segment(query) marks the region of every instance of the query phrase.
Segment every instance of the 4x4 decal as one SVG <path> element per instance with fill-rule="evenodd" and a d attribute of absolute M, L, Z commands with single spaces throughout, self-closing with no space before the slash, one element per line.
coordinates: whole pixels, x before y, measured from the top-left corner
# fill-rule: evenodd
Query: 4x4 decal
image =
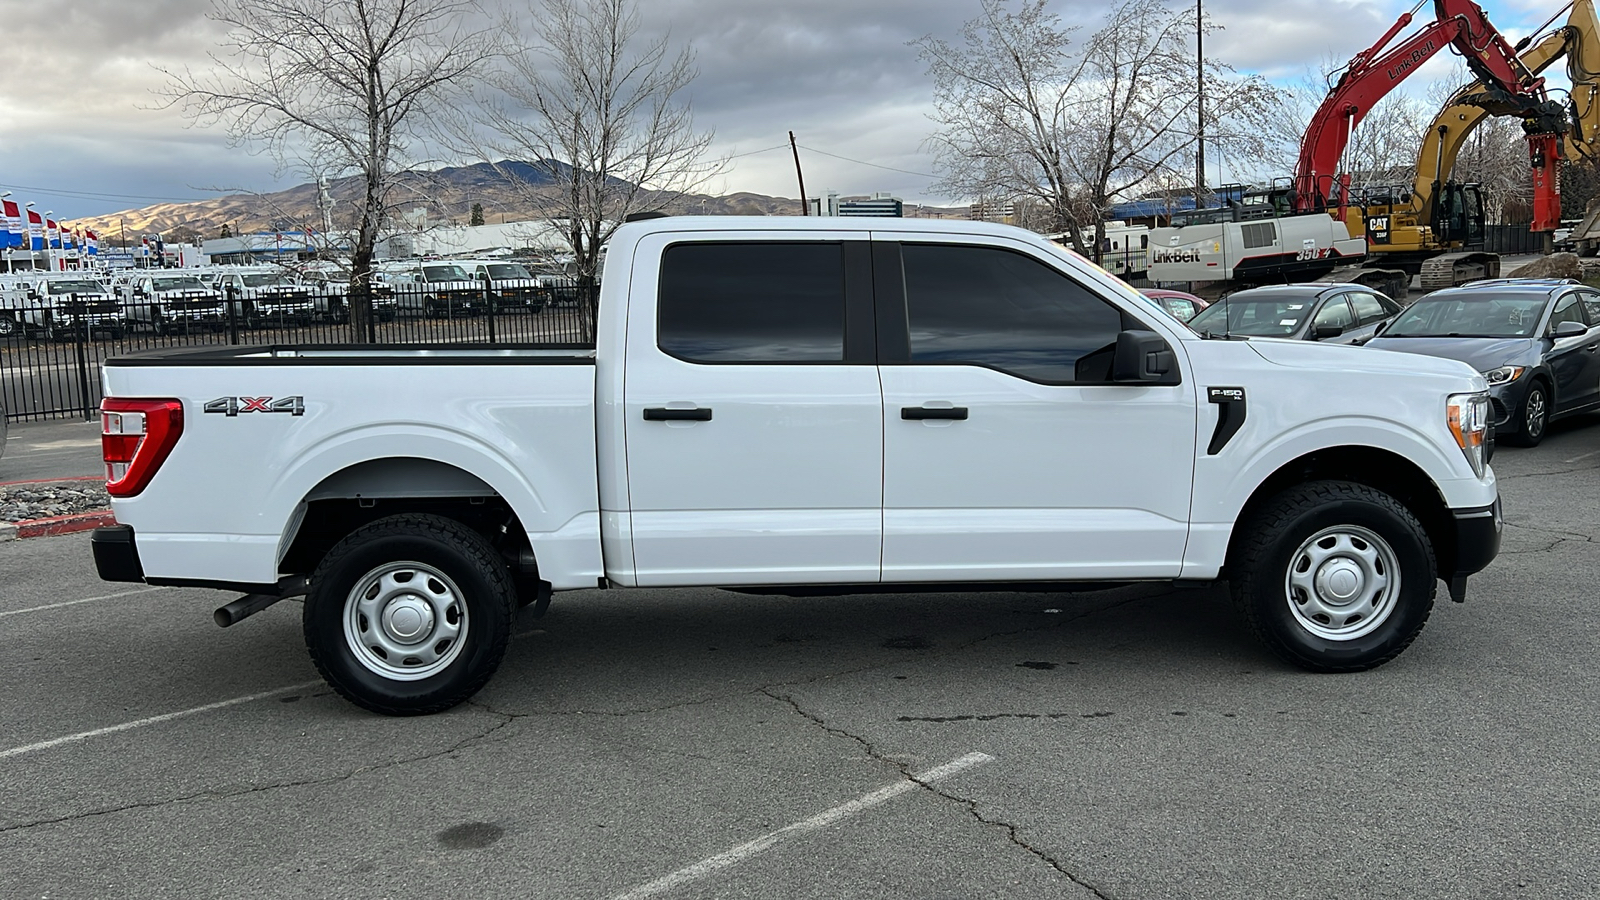
<path fill-rule="evenodd" d="M 220 413 L 232 417 L 245 413 L 287 413 L 294 416 L 302 416 L 305 410 L 303 396 L 277 398 L 269 397 L 220 397 L 204 404 L 204 413 Z"/>

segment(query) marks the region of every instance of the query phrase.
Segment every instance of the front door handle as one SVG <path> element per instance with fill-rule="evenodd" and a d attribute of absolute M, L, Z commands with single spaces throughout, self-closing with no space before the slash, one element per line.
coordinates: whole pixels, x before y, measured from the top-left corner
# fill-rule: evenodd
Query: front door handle
<path fill-rule="evenodd" d="M 968 408 L 964 407 L 932 408 L 924 407 L 902 407 L 901 416 L 903 420 L 927 420 L 934 419 L 957 420 L 966 420 L 968 416 Z"/>
<path fill-rule="evenodd" d="M 643 418 L 648 421 L 711 421 L 713 410 L 709 408 L 697 408 L 644 408 L 643 413 Z"/>

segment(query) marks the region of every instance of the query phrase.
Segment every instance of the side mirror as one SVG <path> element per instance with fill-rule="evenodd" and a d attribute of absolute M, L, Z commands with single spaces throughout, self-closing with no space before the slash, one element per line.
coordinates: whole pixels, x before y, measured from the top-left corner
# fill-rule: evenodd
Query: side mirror
<path fill-rule="evenodd" d="M 1333 324 L 1315 325 L 1312 336 L 1314 340 L 1320 341 L 1338 337 L 1342 335 L 1345 330 L 1343 326 Z"/>
<path fill-rule="evenodd" d="M 1112 381 L 1119 383 L 1139 383 L 1163 385 L 1180 385 L 1181 379 L 1175 353 L 1163 338 L 1155 332 L 1129 329 L 1118 334 L 1112 365 Z"/>
<path fill-rule="evenodd" d="M 1580 322 L 1564 321 L 1554 325 L 1551 330 L 1551 337 L 1556 338 L 1562 338 L 1580 336 L 1586 334 L 1589 329 Z"/>

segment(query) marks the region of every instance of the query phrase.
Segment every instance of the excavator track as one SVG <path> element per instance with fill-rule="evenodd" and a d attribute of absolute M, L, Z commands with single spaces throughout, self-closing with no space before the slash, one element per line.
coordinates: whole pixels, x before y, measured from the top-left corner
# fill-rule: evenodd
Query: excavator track
<path fill-rule="evenodd" d="M 1408 293 L 1411 276 L 1404 270 L 1354 266 L 1342 266 L 1317 279 L 1318 283 L 1351 283 L 1360 284 L 1381 292 L 1389 297 L 1404 303 Z"/>
<path fill-rule="evenodd" d="M 1422 263 L 1420 273 L 1420 288 L 1426 292 L 1463 285 L 1473 281 L 1499 277 L 1500 260 L 1497 254 L 1478 251 L 1441 254 L 1428 259 Z"/>

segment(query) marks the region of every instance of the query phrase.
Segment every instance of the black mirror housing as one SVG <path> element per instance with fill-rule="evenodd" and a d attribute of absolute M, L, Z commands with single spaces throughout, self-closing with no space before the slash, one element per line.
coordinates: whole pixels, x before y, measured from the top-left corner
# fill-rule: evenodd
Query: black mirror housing
<path fill-rule="evenodd" d="M 1339 325 L 1323 324 L 1314 327 L 1312 336 L 1314 340 L 1324 340 L 1339 337 L 1344 333 L 1345 329 Z"/>
<path fill-rule="evenodd" d="M 1562 338 L 1580 336 L 1587 333 L 1588 329 L 1581 322 L 1563 321 L 1552 326 L 1550 334 L 1554 338 Z"/>
<path fill-rule="evenodd" d="M 1138 383 L 1160 385 L 1176 385 L 1182 383 L 1175 353 L 1163 338 L 1155 332 L 1140 330 L 1126 330 L 1118 334 L 1112 365 L 1112 381 L 1118 383 Z"/>

